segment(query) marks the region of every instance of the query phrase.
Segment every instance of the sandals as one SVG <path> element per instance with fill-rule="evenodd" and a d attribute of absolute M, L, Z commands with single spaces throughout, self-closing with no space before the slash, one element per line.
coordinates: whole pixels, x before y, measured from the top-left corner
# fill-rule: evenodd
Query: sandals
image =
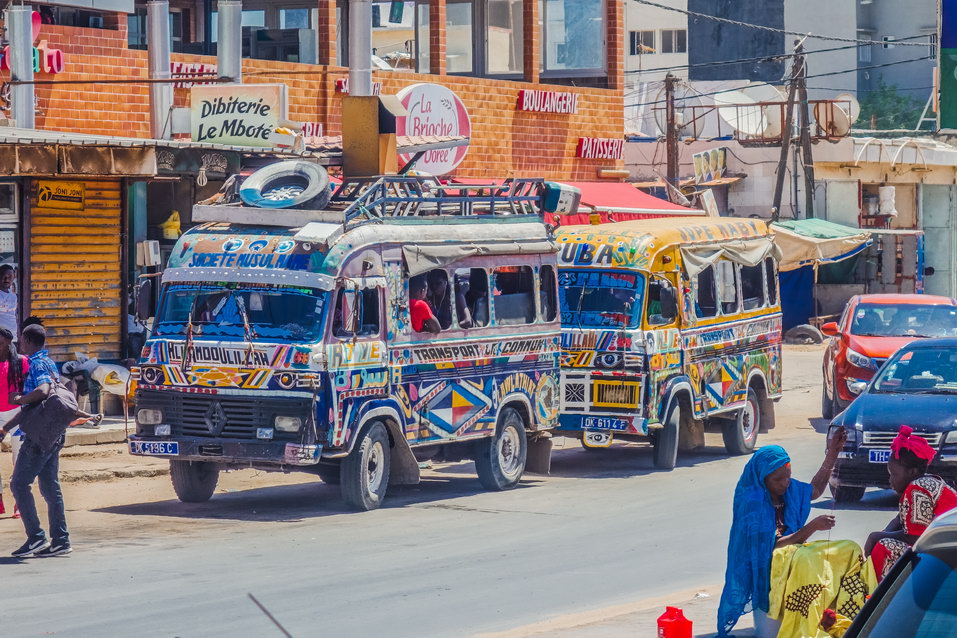
<path fill-rule="evenodd" d="M 81 417 L 70 422 L 68 427 L 78 427 L 76 426 L 87 428 L 98 428 L 100 423 L 105 416 L 101 414 L 97 414 L 89 418 Z"/>

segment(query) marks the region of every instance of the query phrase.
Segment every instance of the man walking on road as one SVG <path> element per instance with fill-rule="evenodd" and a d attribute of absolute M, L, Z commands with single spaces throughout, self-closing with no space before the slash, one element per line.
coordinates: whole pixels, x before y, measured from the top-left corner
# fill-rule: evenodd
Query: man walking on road
<path fill-rule="evenodd" d="M 43 446 L 28 434 L 22 445 L 10 483 L 11 490 L 17 502 L 28 540 L 11 555 L 18 558 L 55 556 L 72 552 L 66 523 L 64 502 L 58 477 L 59 467 L 59 455 L 64 443 L 64 435 L 60 435 L 50 448 Z M 20 350 L 28 357 L 29 369 L 25 377 L 23 394 L 11 394 L 10 403 L 25 406 L 39 403 L 49 396 L 59 377 L 56 366 L 44 348 L 46 335 L 42 325 L 30 325 L 23 329 Z M 31 487 L 35 479 L 39 479 L 40 491 L 47 503 L 52 544 L 48 539 L 40 523 Z"/>

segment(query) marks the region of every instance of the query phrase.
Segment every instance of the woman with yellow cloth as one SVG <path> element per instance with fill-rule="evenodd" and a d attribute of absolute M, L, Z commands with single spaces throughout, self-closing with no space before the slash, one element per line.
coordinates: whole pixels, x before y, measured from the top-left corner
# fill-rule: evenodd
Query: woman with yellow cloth
<path fill-rule="evenodd" d="M 841 427 L 828 442 L 826 458 L 810 484 L 791 479 L 790 458 L 781 446 L 764 446 L 755 453 L 745 468 L 735 490 L 726 580 L 718 612 L 718 636 L 727 636 L 741 615 L 753 609 L 757 638 L 826 638 L 830 635 L 821 625 L 825 610 L 834 607 L 842 616 L 853 617 L 876 584 L 870 563 L 864 561 L 861 548 L 851 541 L 807 541 L 815 532 L 830 530 L 834 525 L 834 516 L 821 515 L 808 522 L 811 502 L 823 494 L 837 458 L 846 440 L 846 433 Z"/>

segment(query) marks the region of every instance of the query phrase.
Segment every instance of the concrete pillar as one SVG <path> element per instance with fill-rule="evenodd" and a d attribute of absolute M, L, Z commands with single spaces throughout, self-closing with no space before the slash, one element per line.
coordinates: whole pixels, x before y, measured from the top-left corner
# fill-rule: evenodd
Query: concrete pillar
<path fill-rule="evenodd" d="M 170 61 L 169 0 L 150 0 L 147 4 L 147 27 L 148 71 L 150 79 L 162 80 L 171 78 Z M 171 111 L 173 104 L 173 86 L 171 82 L 150 84 L 150 134 L 153 139 L 171 139 Z"/>
<path fill-rule="evenodd" d="M 371 96 L 373 87 L 372 80 L 371 58 L 372 54 L 372 5 L 371 0 L 349 0 L 349 36 L 348 40 L 349 52 L 349 92 L 351 96 Z"/>

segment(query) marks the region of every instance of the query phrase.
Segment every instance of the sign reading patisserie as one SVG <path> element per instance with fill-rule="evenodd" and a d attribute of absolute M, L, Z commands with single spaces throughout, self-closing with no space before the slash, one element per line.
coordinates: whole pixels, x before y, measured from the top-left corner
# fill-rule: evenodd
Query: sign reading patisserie
<path fill-rule="evenodd" d="M 613 159 L 617 160 L 622 159 L 624 140 L 612 138 L 595 138 L 583 137 L 579 139 L 576 153 L 577 157 L 585 159 Z"/>
<path fill-rule="evenodd" d="M 524 89 L 519 91 L 516 109 L 522 111 L 568 114 L 577 114 L 577 105 L 578 93 Z"/>
<path fill-rule="evenodd" d="M 424 136 L 471 136 L 471 125 L 469 115 L 463 103 L 455 93 L 446 87 L 438 84 L 421 83 L 411 85 L 398 92 L 397 96 L 409 114 L 398 118 L 396 124 L 396 135 L 413 137 Z M 414 170 L 436 175 L 442 175 L 450 172 L 464 160 L 468 150 L 468 145 L 459 147 L 427 151 L 415 164 Z M 400 163 L 411 161 L 412 155 L 399 155 Z"/>

